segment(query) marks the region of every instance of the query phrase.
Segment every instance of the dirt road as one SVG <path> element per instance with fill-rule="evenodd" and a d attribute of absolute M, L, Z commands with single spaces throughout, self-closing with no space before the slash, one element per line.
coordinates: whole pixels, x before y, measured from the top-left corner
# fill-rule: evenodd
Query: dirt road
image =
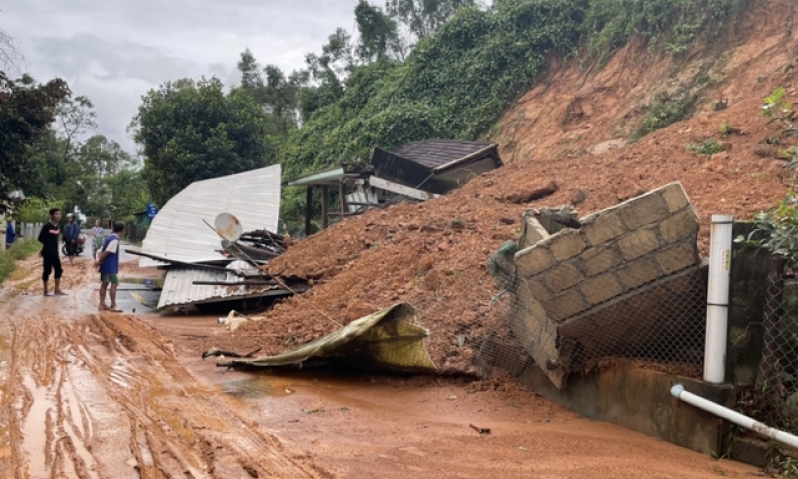
<path fill-rule="evenodd" d="M 529 477 L 552 478 L 683 478 L 745 477 L 756 472 L 752 467 L 710 458 L 603 423 L 581 418 L 515 385 L 454 379 L 323 376 L 313 370 L 286 376 L 227 371 L 200 359 L 198 346 L 223 328 L 208 317 L 164 318 L 95 312 L 96 283 L 85 261 L 66 268 L 68 297 L 42 298 L 36 260 L 30 260 L 1 289 L 0 302 L 0 478 L 249 478 L 253 477 L 300 478 L 396 478 L 419 474 L 460 478 Z M 492 428 L 490 434 L 479 434 L 468 425 Z"/>
<path fill-rule="evenodd" d="M 0 344 L 0 369 L 3 381 L 0 429 L 9 446 L 0 450 L 0 477 L 42 478 L 293 477 L 324 477 L 324 473 L 286 451 L 275 437 L 236 412 L 238 400 L 215 387 L 197 380 L 177 361 L 172 344 L 145 323 L 123 315 L 91 312 L 96 294 L 87 279 L 96 275 L 88 270 L 86 261 L 66 269 L 66 286 L 71 296 L 43 298 L 35 279 L 28 295 L 5 291 L 0 319 L 3 340 Z"/>

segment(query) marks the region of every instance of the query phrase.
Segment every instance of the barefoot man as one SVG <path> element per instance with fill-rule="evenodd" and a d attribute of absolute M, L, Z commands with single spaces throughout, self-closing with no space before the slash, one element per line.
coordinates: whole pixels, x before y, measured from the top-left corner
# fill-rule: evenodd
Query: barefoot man
<path fill-rule="evenodd" d="M 106 310 L 113 312 L 122 312 L 116 303 L 116 295 L 118 284 L 119 254 L 120 250 L 120 240 L 118 235 L 124 230 L 124 224 L 118 222 L 113 224 L 113 232 L 106 237 L 101 251 L 95 265 L 99 267 L 99 271 L 101 275 L 101 280 L 99 310 L 103 311 Z M 110 282 L 110 307 L 106 305 L 105 297 Z"/>
<path fill-rule="evenodd" d="M 60 260 L 60 256 L 58 250 L 60 229 L 61 210 L 57 208 L 53 208 L 49 210 L 50 222 L 43 226 L 38 237 L 38 241 L 43 245 L 40 255 L 43 259 L 43 273 L 42 277 L 44 293 L 44 296 L 65 295 L 60 286 L 60 281 L 63 271 Z M 55 288 L 53 293 L 49 292 L 48 285 L 49 277 L 54 268 Z"/>

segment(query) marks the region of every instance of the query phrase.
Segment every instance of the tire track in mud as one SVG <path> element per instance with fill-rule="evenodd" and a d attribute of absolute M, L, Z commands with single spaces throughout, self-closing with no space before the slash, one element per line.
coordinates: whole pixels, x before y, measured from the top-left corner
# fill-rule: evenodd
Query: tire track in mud
<path fill-rule="evenodd" d="M 6 394 L 0 397 L 0 418 L 6 421 L 11 446 L 8 459 L 0 455 L 0 476 L 4 471 L 16 478 L 153 478 L 186 477 L 196 478 L 261 477 L 297 478 L 332 477 L 328 473 L 292 454 L 277 439 L 246 419 L 236 399 L 225 394 L 217 387 L 198 382 L 178 361 L 172 344 L 151 327 L 133 316 L 81 313 L 80 294 L 53 300 L 32 295 L 10 298 L 0 309 L 10 320 L 0 321 L 0 332 L 10 338 L 7 354 L 10 361 Z M 86 270 L 81 280 L 73 288 L 85 282 Z"/>

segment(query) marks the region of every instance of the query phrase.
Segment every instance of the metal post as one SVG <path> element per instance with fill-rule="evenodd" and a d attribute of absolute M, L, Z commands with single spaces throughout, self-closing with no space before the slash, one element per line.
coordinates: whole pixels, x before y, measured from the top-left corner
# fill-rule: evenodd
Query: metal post
<path fill-rule="evenodd" d="M 311 235 L 311 225 L 313 210 L 313 187 L 308 185 L 306 192 L 306 198 L 305 221 L 305 235 L 306 237 Z"/>
<path fill-rule="evenodd" d="M 321 199 L 322 213 L 322 229 L 326 229 L 328 226 L 328 185 L 322 185 L 322 195 Z"/>
<path fill-rule="evenodd" d="M 343 179 L 339 184 L 339 192 L 341 212 L 343 216 L 348 213 L 348 209 L 346 197 L 345 192 L 345 183 Z"/>

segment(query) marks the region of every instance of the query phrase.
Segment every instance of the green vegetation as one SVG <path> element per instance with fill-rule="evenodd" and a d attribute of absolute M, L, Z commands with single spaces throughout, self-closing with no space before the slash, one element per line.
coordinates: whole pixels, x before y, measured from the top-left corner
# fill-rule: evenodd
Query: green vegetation
<path fill-rule="evenodd" d="M 261 106 L 245 90 L 237 89 L 225 95 L 222 84 L 218 79 L 204 80 L 197 82 L 186 80 L 167 83 L 157 91 L 152 90 L 146 95 L 132 126 L 135 140 L 142 146 L 146 160 L 143 172 L 149 190 L 156 202 L 162 204 L 194 181 L 237 173 L 273 163 L 275 158 L 268 142 L 266 124 Z"/>
<path fill-rule="evenodd" d="M 704 155 L 711 155 L 725 150 L 722 145 L 712 138 L 708 138 L 703 141 L 699 143 L 691 143 L 685 148 L 689 151 Z"/>
<path fill-rule="evenodd" d="M 4 281 L 11 272 L 15 269 L 17 261 L 25 259 L 36 252 L 40 250 L 41 246 L 36 240 L 23 240 L 14 243 L 11 248 L 3 252 L 0 252 L 0 284 Z"/>
<path fill-rule="evenodd" d="M 798 431 L 798 358 L 798 293 L 792 288 L 784 287 L 777 329 L 779 340 L 770 345 L 769 355 L 772 362 L 767 369 L 776 372 L 762 379 L 762 384 L 757 386 L 760 391 L 759 407 L 778 415 L 777 427 L 793 432 Z M 754 227 L 748 235 L 736 237 L 734 241 L 762 249 L 774 256 L 783 257 L 791 270 L 798 268 L 798 196 L 794 190 L 796 178 L 794 174 L 791 187 L 784 199 L 768 210 L 755 215 L 753 219 Z M 779 145 L 793 138 L 795 111 L 783 98 L 784 90 L 780 87 L 763 100 L 763 114 L 771 119 L 770 123 L 778 123 L 779 132 L 770 138 Z M 783 477 L 798 477 L 798 461 L 790 456 L 779 454 L 770 457 L 772 469 Z M 798 171 L 798 147 L 792 146 L 782 151 L 786 158 L 792 158 L 786 166 Z"/>
<path fill-rule="evenodd" d="M 683 52 L 697 39 L 718 36 L 726 26 L 732 23 L 745 4 L 743 0 L 593 0 L 588 2 L 589 8 L 586 20 L 588 25 L 587 31 L 590 51 L 602 58 L 607 58 L 612 51 L 626 43 L 630 36 L 637 34 L 656 42 L 662 41 L 666 51 L 675 54 Z"/>
<path fill-rule="evenodd" d="M 762 114 L 770 119 L 768 124 L 779 123 L 779 135 L 785 139 L 794 138 L 798 138 L 798 126 L 796 123 L 796 116 L 797 112 L 793 109 L 793 105 L 784 100 L 784 89 L 780 86 L 775 89 L 772 94 L 766 97 L 763 101 Z"/>
<path fill-rule="evenodd" d="M 189 182 L 281 162 L 286 179 L 336 164 L 343 160 L 365 159 L 374 146 L 391 149 L 404 143 L 434 137 L 474 140 L 488 133 L 504 110 L 543 74 L 550 56 L 570 57 L 582 53 L 588 61 L 602 61 L 634 35 L 677 55 L 698 40 L 711 40 L 732 24 L 747 0 L 495 0 L 489 8 L 480 8 L 475 0 L 388 0 L 383 7 L 359 0 L 353 12 L 358 35 L 354 39 L 345 28 L 336 29 L 317 53 L 308 53 L 303 69 L 286 74 L 272 64 L 261 67 L 249 49 L 240 55 L 241 82 L 228 92 L 218 80 L 176 79 L 147 94 L 131 127 L 144 155 L 143 173 L 135 160 L 99 135 L 94 141 L 82 141 L 95 127 L 91 102 L 85 97 L 70 97 L 67 90 L 57 91 L 39 130 L 31 139 L 11 138 L 12 150 L 19 158 L 23 151 L 39 178 L 0 178 L 2 188 L 24 187 L 27 195 L 56 200 L 67 210 L 79 204 L 87 215 L 121 217 L 142 209 L 151 196 L 161 205 Z M 658 94 L 634 137 L 638 138 L 687 117 L 696 100 L 694 93 L 675 95 Z M 297 224 L 302 216 L 303 192 L 286 188 L 282 204 L 285 223 Z M 59 128 L 49 127 L 55 107 Z"/>
<path fill-rule="evenodd" d="M 654 102 L 648 107 L 648 111 L 644 117 L 638 130 L 634 133 L 633 138 L 636 140 L 652 132 L 688 118 L 691 110 L 697 99 L 696 94 L 686 94 L 681 97 L 677 98 L 672 97 L 664 93 L 660 93 L 655 96 Z"/>
<path fill-rule="evenodd" d="M 739 129 L 727 123 L 722 123 L 719 128 L 719 131 L 722 137 L 725 138 L 735 133 L 739 133 Z"/>
<path fill-rule="evenodd" d="M 37 84 L 29 75 L 17 80 L 10 79 L 0 70 L 0 89 L 3 93 L 0 102 L 0 199 L 8 199 L 11 192 L 23 188 L 27 190 L 36 189 L 43 181 L 31 150 L 48 134 L 50 124 L 54 121 L 59 103 L 71 94 L 66 83 L 59 79 L 53 80 L 43 85 Z M 7 208 L 6 201 L 0 201 L 0 213 L 4 213 Z"/>

